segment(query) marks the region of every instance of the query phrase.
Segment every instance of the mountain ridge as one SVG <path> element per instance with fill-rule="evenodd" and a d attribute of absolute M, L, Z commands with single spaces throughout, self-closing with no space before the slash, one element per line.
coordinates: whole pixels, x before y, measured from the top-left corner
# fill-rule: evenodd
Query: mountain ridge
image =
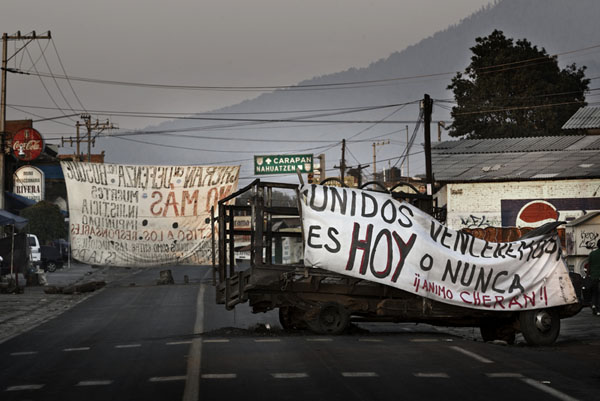
<path fill-rule="evenodd" d="M 475 37 L 488 36 L 495 28 L 503 31 L 508 38 L 525 39 L 551 54 L 564 53 L 600 44 L 600 32 L 594 28 L 595 16 L 600 15 L 600 3 L 596 0 L 500 0 L 482 8 L 458 22 L 412 45 L 374 61 L 365 67 L 350 67 L 345 70 L 308 78 L 299 82 L 300 86 L 342 82 L 358 82 L 418 76 L 423 78 L 401 79 L 392 84 L 372 85 L 358 89 L 314 90 L 305 91 L 281 90 L 267 93 L 215 111 L 220 112 L 249 112 L 351 107 L 415 102 L 415 106 L 406 106 L 387 118 L 397 120 L 416 120 L 418 113 L 417 101 L 427 92 L 435 99 L 451 99 L 452 95 L 446 88 L 457 71 L 462 71 L 470 62 L 470 47 L 475 46 Z M 165 147 L 148 145 L 148 152 L 139 152 L 141 144 L 133 145 L 137 152 L 123 142 L 102 141 L 107 151 L 107 161 L 166 164 L 176 160 L 183 164 L 208 164 L 240 159 L 244 169 L 242 175 L 251 176 L 251 155 L 260 153 L 294 151 L 294 146 L 284 149 L 279 145 L 242 143 L 236 148 L 223 149 L 223 143 L 217 140 L 182 138 L 176 139 L 182 147 L 188 146 L 190 150 L 178 149 L 173 151 Z M 231 131 L 236 136 L 245 135 L 249 129 L 255 139 L 282 138 L 303 138 L 307 141 L 326 138 L 336 141 L 346 138 L 376 137 L 391 132 L 397 142 L 405 142 L 403 124 L 393 127 L 388 124 L 378 124 L 363 132 L 365 126 L 343 126 L 339 124 L 308 129 L 305 124 L 301 127 L 293 126 L 299 124 L 272 124 L 228 131 L 218 130 L 207 131 L 213 136 L 227 136 Z M 587 66 L 586 77 L 600 76 L 600 64 L 596 55 L 600 49 L 587 52 L 566 53 L 558 58 L 561 67 L 574 62 L 579 66 Z M 175 130 L 184 128 L 201 134 L 203 127 L 218 123 L 174 119 L 145 129 Z M 355 145 L 351 152 L 356 154 L 352 163 L 371 161 L 371 146 Z M 346 116 L 347 119 L 383 120 L 391 113 L 387 110 Z M 381 159 L 401 154 L 406 145 L 399 143 L 381 149 Z M 434 119 L 449 120 L 449 106 L 439 102 L 434 109 Z M 328 152 L 328 167 L 338 162 L 339 146 L 328 150 L 314 150 Z M 175 136 L 152 138 L 153 142 L 168 145 Z M 307 143 L 295 147 L 299 153 L 306 151 Z M 238 148 L 246 152 L 233 157 Z M 439 72 L 448 74 L 425 77 Z M 277 118 L 268 114 L 260 118 Z"/>

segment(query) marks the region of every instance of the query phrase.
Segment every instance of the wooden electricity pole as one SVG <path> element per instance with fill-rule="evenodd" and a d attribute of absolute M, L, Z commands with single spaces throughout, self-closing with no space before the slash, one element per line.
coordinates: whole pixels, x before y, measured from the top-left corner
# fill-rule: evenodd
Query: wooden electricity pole
<path fill-rule="evenodd" d="M 5 205 L 4 193 L 5 185 L 5 153 L 7 153 L 6 144 L 6 94 L 7 72 L 18 73 L 22 71 L 8 67 L 8 62 L 13 58 L 30 43 L 35 40 L 42 39 L 51 39 L 51 34 L 49 30 L 46 35 L 36 35 L 35 30 L 31 34 L 21 35 L 20 31 L 13 35 L 9 35 L 3 32 L 2 39 L 2 55 L 0 99 L 0 209 L 4 209 Z M 20 41 L 27 41 L 8 58 L 8 41 Z"/>
<path fill-rule="evenodd" d="M 97 119 L 93 124 L 90 114 L 82 114 L 80 117 L 84 122 L 77 121 L 76 126 L 76 137 L 62 138 L 61 139 L 63 147 L 66 142 L 71 146 L 75 143 L 76 145 L 76 153 L 78 161 L 83 160 L 80 151 L 80 143 L 87 143 L 87 161 L 91 163 L 91 148 L 95 143 L 95 137 L 106 129 L 115 129 L 119 128 L 107 120 L 105 122 L 101 122 Z M 87 131 L 87 139 L 82 139 L 80 135 L 80 127 L 85 127 Z M 92 137 L 94 131 L 98 132 L 96 136 Z"/>
<path fill-rule="evenodd" d="M 424 114 L 424 125 L 425 145 L 426 177 L 426 181 L 427 195 L 433 195 L 433 177 L 431 155 L 431 128 L 430 126 L 431 122 L 433 101 L 428 94 L 425 94 L 421 106 L 423 110 Z"/>
<path fill-rule="evenodd" d="M 344 179 L 346 167 L 345 153 L 346 141 L 344 138 L 342 141 L 342 157 L 339 166 L 334 166 L 334 168 L 339 168 L 340 170 L 340 174 L 342 185 L 345 182 Z"/>
<path fill-rule="evenodd" d="M 388 144 L 390 144 L 390 140 L 385 140 L 383 141 L 375 142 L 372 144 L 373 148 L 373 181 L 377 181 L 376 176 L 376 147 L 378 146 L 382 146 Z"/>

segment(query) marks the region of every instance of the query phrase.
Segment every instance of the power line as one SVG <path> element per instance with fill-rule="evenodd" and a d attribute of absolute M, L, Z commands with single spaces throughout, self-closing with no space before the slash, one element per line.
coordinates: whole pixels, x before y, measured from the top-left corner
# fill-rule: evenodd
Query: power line
<path fill-rule="evenodd" d="M 397 107 L 412 104 L 417 104 L 419 101 L 409 101 L 409 102 L 389 104 L 379 105 L 370 105 L 349 107 L 331 108 L 305 109 L 268 111 L 236 112 L 155 112 L 135 111 L 101 110 L 88 110 L 82 109 L 78 111 L 83 112 L 83 111 L 95 114 L 104 114 L 130 116 L 152 117 L 154 116 L 162 118 L 164 116 L 171 118 L 174 116 L 188 116 L 191 118 L 196 115 L 200 116 L 223 115 L 252 115 L 275 114 L 288 114 L 307 113 L 326 112 L 349 111 L 358 112 Z M 37 109 L 52 110 L 58 110 L 60 108 L 44 106 L 20 105 L 13 106 Z"/>
<path fill-rule="evenodd" d="M 53 38 L 51 38 L 50 41 L 52 44 L 56 55 L 64 75 L 68 83 L 73 94 L 81 108 L 84 112 L 89 114 L 88 112 L 83 105 L 79 97 L 74 89 L 70 80 L 67 74 L 61 58 L 59 54 Z"/>
<path fill-rule="evenodd" d="M 460 112 L 454 113 L 454 116 L 479 114 L 500 112 L 521 110 L 536 109 L 550 107 L 562 106 L 566 105 L 575 104 L 582 104 L 587 103 L 584 101 L 573 101 L 569 102 L 563 102 L 559 103 L 538 105 L 526 106 L 504 107 L 500 108 L 496 108 L 484 109 L 476 111 Z"/>
<path fill-rule="evenodd" d="M 53 76 L 52 77 L 52 78 L 61 96 L 69 108 L 74 114 L 76 112 L 75 111 L 68 100 L 67 99 L 58 83 L 57 79 Z M 49 63 L 45 55 L 45 51 L 46 51 L 49 44 L 49 43 L 50 42 L 46 43 L 46 48 L 44 49 L 43 50 L 39 41 L 37 41 L 38 46 L 40 49 L 41 55 L 51 75 L 52 75 L 52 71 Z"/>
<path fill-rule="evenodd" d="M 65 118 L 69 118 L 69 119 L 74 122 L 76 121 L 69 117 L 67 117 L 67 113 L 65 113 L 63 109 L 59 106 L 47 87 L 43 80 L 41 76 L 39 78 L 40 82 L 51 100 L 53 103 L 65 117 Z M 24 48 L 28 56 L 32 63 L 32 66 L 35 70 L 37 73 L 37 67 L 36 67 L 30 52 L 29 51 L 27 47 Z"/>
<path fill-rule="evenodd" d="M 36 70 L 36 73 L 30 73 L 30 75 L 36 75 L 42 77 L 52 77 L 90 83 L 162 89 L 191 90 L 222 91 L 262 91 L 285 90 L 289 91 L 302 90 L 328 90 L 342 88 L 364 87 L 366 85 L 388 83 L 396 83 L 402 81 L 424 78 L 429 78 L 456 74 L 461 72 L 459 71 L 443 72 L 373 80 L 351 81 L 334 83 L 314 84 L 282 85 L 246 86 L 234 86 L 182 85 L 149 83 L 126 81 L 110 80 L 62 75 L 64 76 L 41 73 Z M 517 68 L 523 68 L 522 64 L 540 60 L 553 61 L 555 57 L 600 48 L 600 44 L 588 47 L 545 56 L 536 57 L 529 59 L 478 68 L 484 73 L 488 70 L 500 67 L 504 69 L 497 71 L 504 71 Z"/>
<path fill-rule="evenodd" d="M 495 98 L 494 100 L 500 101 L 513 100 L 521 100 L 541 98 L 547 97 L 551 97 L 562 96 L 581 93 L 582 91 L 568 91 L 566 92 L 558 92 L 554 93 L 538 94 L 529 96 L 511 97 Z M 438 103 L 442 102 L 443 103 L 457 103 L 455 99 L 435 99 Z M 584 92 L 591 96 L 590 92 L 596 91 L 600 91 L 600 88 L 593 88 L 585 91 Z"/>

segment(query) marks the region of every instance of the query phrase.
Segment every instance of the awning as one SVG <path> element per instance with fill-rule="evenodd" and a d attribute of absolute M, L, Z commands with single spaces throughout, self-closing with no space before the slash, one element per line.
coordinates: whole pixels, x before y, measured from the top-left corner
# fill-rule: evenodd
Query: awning
<path fill-rule="evenodd" d="M 0 209 L 0 226 L 13 225 L 19 230 L 26 226 L 28 222 L 28 219 L 11 213 L 6 210 Z"/>
<path fill-rule="evenodd" d="M 19 211 L 29 206 L 31 206 L 37 203 L 36 201 L 30 199 L 5 190 L 5 208 L 9 210 L 15 211 Z"/>

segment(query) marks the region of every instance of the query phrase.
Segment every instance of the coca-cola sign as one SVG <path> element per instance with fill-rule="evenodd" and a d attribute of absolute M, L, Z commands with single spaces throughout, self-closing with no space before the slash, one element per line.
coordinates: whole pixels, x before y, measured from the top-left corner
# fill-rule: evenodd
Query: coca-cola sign
<path fill-rule="evenodd" d="M 25 128 L 16 132 L 13 137 L 12 146 L 13 153 L 16 158 L 23 161 L 30 161 L 35 159 L 40 156 L 44 148 L 43 138 L 39 132 L 32 128 Z"/>

